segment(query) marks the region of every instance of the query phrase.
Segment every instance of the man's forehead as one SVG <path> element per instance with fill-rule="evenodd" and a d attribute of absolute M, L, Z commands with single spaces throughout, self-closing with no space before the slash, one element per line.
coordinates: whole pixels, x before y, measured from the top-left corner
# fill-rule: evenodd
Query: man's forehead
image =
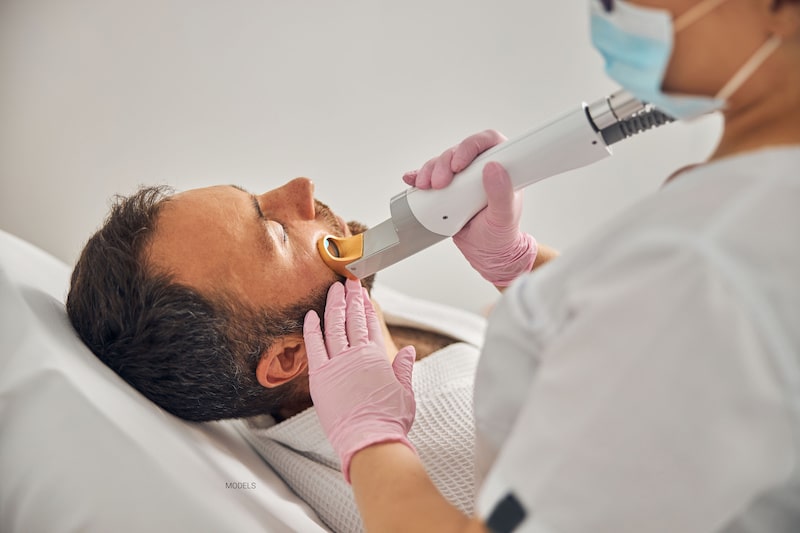
<path fill-rule="evenodd" d="M 171 273 L 176 280 L 207 295 L 223 280 L 242 299 L 245 291 L 238 285 L 239 281 L 250 283 L 250 272 L 245 265 L 265 263 L 268 258 L 261 256 L 255 262 L 252 255 L 263 248 L 256 245 L 258 234 L 255 230 L 254 216 L 250 213 L 248 196 L 229 186 L 215 186 L 188 190 L 177 193 L 167 201 L 159 215 L 157 225 L 148 246 L 148 263 L 157 270 Z"/>
<path fill-rule="evenodd" d="M 238 218 L 243 217 L 246 210 L 250 203 L 250 196 L 231 186 L 210 186 L 212 187 L 197 188 L 179 192 L 167 198 L 159 215 L 160 220 L 178 217 L 185 217 L 190 212 L 192 217 L 209 220 L 232 217 Z"/>
<path fill-rule="evenodd" d="M 215 196 L 229 196 L 242 193 L 242 192 L 250 194 L 246 189 L 238 185 L 215 185 L 211 186 L 189 189 L 184 191 L 180 191 L 169 197 L 172 199 L 194 199 Z"/>
<path fill-rule="evenodd" d="M 177 193 L 166 202 L 159 214 L 158 225 L 162 227 L 167 226 L 172 230 L 196 232 L 221 231 L 240 233 L 251 228 L 254 216 L 251 212 L 251 202 L 248 196 L 228 187 L 227 193 L 224 187 L 211 187 L 200 189 L 195 189 Z"/>

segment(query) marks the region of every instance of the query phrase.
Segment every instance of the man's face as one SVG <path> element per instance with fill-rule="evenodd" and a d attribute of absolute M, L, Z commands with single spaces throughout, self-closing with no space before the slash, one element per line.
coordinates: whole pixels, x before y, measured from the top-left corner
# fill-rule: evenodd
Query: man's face
<path fill-rule="evenodd" d="M 321 289 L 339 279 L 323 262 L 317 249 L 317 241 L 325 235 L 348 236 L 352 234 L 345 222 L 313 197 L 314 185 L 307 178 L 297 178 L 278 188 L 257 196 L 234 186 L 218 186 L 187 191 L 175 195 L 163 206 L 148 250 L 147 263 L 158 270 L 166 270 L 179 282 L 195 289 L 207 296 L 224 293 L 252 310 L 284 308 Z"/>

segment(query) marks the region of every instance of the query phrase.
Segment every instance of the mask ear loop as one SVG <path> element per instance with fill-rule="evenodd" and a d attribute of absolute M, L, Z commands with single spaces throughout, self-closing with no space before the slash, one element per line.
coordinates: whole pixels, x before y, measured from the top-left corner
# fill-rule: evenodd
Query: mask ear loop
<path fill-rule="evenodd" d="M 695 5 L 682 15 L 674 20 L 673 24 L 676 33 L 691 25 L 699 19 L 715 9 L 728 0 L 707 0 Z"/>
<path fill-rule="evenodd" d="M 776 50 L 782 43 L 782 39 L 776 35 L 772 35 L 755 53 L 734 75 L 717 94 L 716 98 L 727 101 L 729 97 L 733 95 Z"/>

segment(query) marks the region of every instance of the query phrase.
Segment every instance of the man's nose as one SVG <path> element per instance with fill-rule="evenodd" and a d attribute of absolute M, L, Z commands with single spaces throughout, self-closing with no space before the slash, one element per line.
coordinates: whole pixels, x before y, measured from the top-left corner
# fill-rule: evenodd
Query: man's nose
<path fill-rule="evenodd" d="M 261 195 L 261 204 L 274 213 L 282 213 L 299 217 L 302 220 L 313 220 L 316 214 L 314 200 L 314 184 L 309 178 L 300 177 L 292 180 L 278 188 L 267 192 Z"/>

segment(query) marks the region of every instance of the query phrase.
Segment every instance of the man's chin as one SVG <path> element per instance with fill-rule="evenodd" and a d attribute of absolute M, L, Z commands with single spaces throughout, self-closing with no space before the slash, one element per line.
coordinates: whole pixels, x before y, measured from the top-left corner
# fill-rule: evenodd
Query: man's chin
<path fill-rule="evenodd" d="M 367 226 L 360 222 L 356 221 L 348 221 L 347 225 L 353 235 L 364 233 L 368 228 Z M 365 287 L 370 295 L 374 283 L 376 274 L 373 274 L 360 280 L 363 287 Z"/>

